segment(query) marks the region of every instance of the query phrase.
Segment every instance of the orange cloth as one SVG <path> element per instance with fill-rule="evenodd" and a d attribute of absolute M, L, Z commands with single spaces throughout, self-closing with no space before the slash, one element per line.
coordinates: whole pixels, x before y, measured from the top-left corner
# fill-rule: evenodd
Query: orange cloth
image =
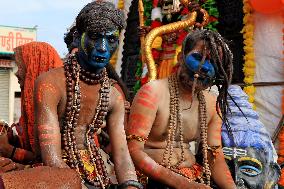
<path fill-rule="evenodd" d="M 158 79 L 162 79 L 167 77 L 171 75 L 172 74 L 173 66 L 174 68 L 173 59 L 169 59 L 167 60 L 163 60 L 159 63 L 158 72 Z"/>
<path fill-rule="evenodd" d="M 176 172 L 181 175 L 187 178 L 191 181 L 196 181 L 196 179 L 200 178 L 202 176 L 202 172 L 203 170 L 202 166 L 196 163 L 197 164 L 192 165 L 192 167 L 188 168 L 182 168 L 177 170 Z"/>
<path fill-rule="evenodd" d="M 14 50 L 15 54 L 15 59 L 17 64 L 24 64 L 26 72 L 25 76 L 24 85 L 24 89 L 21 94 L 21 112 L 20 125 L 23 131 L 21 137 L 22 137 L 23 147 L 27 150 L 34 150 L 34 136 L 33 132 L 34 124 L 34 96 L 33 98 L 34 90 L 34 84 L 36 79 L 41 73 L 46 72 L 50 69 L 63 66 L 63 63 L 55 49 L 47 43 L 43 42 L 31 42 L 15 48 Z"/>
<path fill-rule="evenodd" d="M 201 177 L 202 179 L 203 168 L 202 166 L 196 163 L 189 168 L 183 168 L 171 170 L 181 175 L 184 177 L 185 177 L 191 181 L 196 181 L 198 182 Z M 147 185 L 148 183 L 148 177 L 141 172 L 142 171 L 136 170 L 137 178 L 138 176 L 138 181 L 143 185 L 144 189 L 148 189 Z"/>

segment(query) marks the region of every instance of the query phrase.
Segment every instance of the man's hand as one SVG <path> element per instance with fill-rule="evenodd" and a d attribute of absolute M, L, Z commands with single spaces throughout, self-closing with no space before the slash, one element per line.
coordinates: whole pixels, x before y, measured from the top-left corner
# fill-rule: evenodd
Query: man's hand
<path fill-rule="evenodd" d="M 2 132 L 2 134 L 0 136 L 0 156 L 6 157 L 10 157 L 13 149 L 13 146 L 9 144 L 8 137 L 6 132 Z"/>
<path fill-rule="evenodd" d="M 11 160 L 7 158 L 1 157 L 0 158 L 0 175 L 6 172 L 13 171 L 13 170 L 17 170 L 17 164 Z"/>
<path fill-rule="evenodd" d="M 150 32 L 151 28 L 150 26 L 139 26 L 138 29 L 138 36 L 140 37 L 145 36 Z"/>
<path fill-rule="evenodd" d="M 212 188 L 204 184 L 202 184 L 195 182 L 188 182 L 187 180 L 187 183 L 179 184 L 181 185 L 176 186 L 176 189 L 210 189 Z"/>

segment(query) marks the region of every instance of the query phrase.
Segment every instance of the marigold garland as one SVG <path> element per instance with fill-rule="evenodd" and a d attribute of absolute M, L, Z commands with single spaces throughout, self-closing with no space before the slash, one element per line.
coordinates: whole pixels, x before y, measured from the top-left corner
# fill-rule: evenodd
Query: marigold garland
<path fill-rule="evenodd" d="M 254 110 L 255 108 L 254 101 L 254 97 L 256 89 L 253 85 L 254 78 L 255 74 L 255 70 L 254 51 L 254 46 L 253 48 L 254 40 L 254 23 L 252 15 L 252 8 L 249 3 L 249 0 L 243 0 L 243 11 L 245 15 L 243 19 L 244 26 L 241 32 L 243 33 L 244 43 L 244 50 L 245 54 L 244 59 L 244 66 L 243 71 L 245 76 L 244 81 L 246 85 L 244 88 L 244 90 L 248 96 L 249 97 L 249 101 L 253 106 Z"/>
<path fill-rule="evenodd" d="M 124 8 L 124 0 L 119 0 L 118 3 L 117 7 L 119 7 L 117 8 L 123 10 Z"/>

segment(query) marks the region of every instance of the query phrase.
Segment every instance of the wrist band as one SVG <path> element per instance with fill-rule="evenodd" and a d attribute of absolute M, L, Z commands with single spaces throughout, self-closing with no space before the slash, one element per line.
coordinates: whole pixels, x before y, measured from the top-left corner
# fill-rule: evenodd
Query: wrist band
<path fill-rule="evenodd" d="M 132 186 L 137 188 L 138 189 L 143 189 L 143 185 L 137 181 L 133 180 L 130 180 L 126 181 L 124 183 L 120 184 L 118 188 L 120 189 L 124 189 L 128 187 L 128 186 Z"/>
<path fill-rule="evenodd" d="M 12 160 L 15 154 L 16 148 L 14 145 L 10 158 Z"/>

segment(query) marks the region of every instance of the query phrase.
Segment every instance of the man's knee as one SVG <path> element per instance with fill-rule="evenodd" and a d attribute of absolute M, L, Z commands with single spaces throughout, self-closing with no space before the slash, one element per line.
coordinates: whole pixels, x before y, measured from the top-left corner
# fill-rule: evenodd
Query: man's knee
<path fill-rule="evenodd" d="M 26 188 L 42 189 L 40 188 L 49 189 L 60 188 L 77 189 L 81 188 L 81 180 L 78 174 L 74 170 L 67 168 L 60 168 L 42 167 L 33 168 L 21 171 L 15 171 L 3 174 L 2 177 L 5 189 L 6 188 L 28 189 Z"/>

